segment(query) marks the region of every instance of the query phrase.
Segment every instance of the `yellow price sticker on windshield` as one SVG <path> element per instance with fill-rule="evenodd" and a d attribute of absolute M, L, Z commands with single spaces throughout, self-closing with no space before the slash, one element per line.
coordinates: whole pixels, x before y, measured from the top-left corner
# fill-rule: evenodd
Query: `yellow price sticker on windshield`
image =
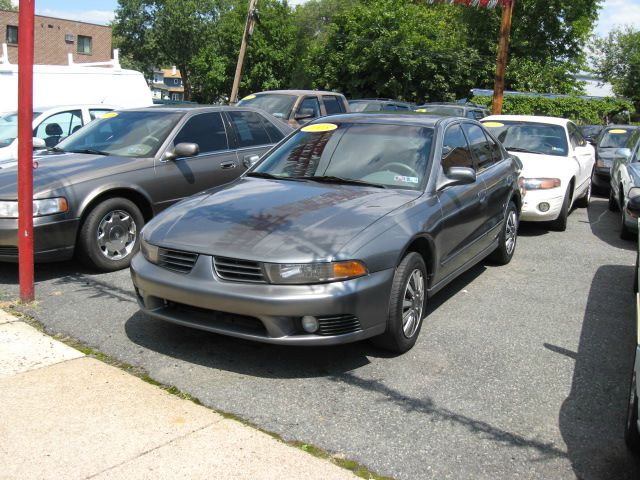
<path fill-rule="evenodd" d="M 335 124 L 329 123 L 320 123 L 306 126 L 301 129 L 302 132 L 317 133 L 327 132 L 332 131 L 339 127 Z"/>
<path fill-rule="evenodd" d="M 496 128 L 503 127 L 504 125 L 503 123 L 497 122 L 483 122 L 483 124 L 485 127 L 492 128 Z"/>
<path fill-rule="evenodd" d="M 627 130 L 621 129 L 612 129 L 611 131 L 610 129 L 608 133 L 617 134 L 624 134 L 628 132 Z"/>
<path fill-rule="evenodd" d="M 115 112 L 108 112 L 99 116 L 99 118 L 104 119 L 113 118 L 119 115 Z"/>
<path fill-rule="evenodd" d="M 423 108 L 415 110 L 416 112 L 423 113 L 427 113 L 427 110 Z"/>
<path fill-rule="evenodd" d="M 242 101 L 244 101 L 251 100 L 256 98 L 256 95 L 252 94 L 247 96 L 243 98 L 242 97 Z"/>

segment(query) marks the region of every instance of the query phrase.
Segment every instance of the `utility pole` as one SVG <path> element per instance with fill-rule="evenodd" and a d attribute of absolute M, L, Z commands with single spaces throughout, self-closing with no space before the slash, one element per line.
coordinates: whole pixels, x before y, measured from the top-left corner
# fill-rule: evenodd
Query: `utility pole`
<path fill-rule="evenodd" d="M 504 0 L 502 8 L 502 15 L 498 50 L 496 72 L 494 87 L 494 93 L 492 107 L 492 114 L 497 115 L 502 113 L 506 65 L 507 67 L 508 50 L 513 12 L 515 0 Z"/>
<path fill-rule="evenodd" d="M 257 0 L 250 0 L 249 7 L 245 28 L 243 35 L 238 59 L 234 79 L 232 90 L 229 102 L 232 105 L 238 102 L 237 96 L 243 68 L 245 54 L 248 41 L 252 35 L 254 30 L 256 15 L 256 8 Z"/>
<path fill-rule="evenodd" d="M 19 5 L 18 72 L 19 79 L 18 86 L 18 241 L 20 297 L 22 302 L 30 302 L 34 300 L 34 258 L 33 225 L 33 133 L 32 129 L 33 111 L 33 71 L 34 49 L 34 0 L 20 0 Z"/>

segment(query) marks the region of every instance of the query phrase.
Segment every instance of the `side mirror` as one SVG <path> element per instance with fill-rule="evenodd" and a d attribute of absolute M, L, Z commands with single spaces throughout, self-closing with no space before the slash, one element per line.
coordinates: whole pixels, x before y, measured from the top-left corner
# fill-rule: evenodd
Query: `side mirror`
<path fill-rule="evenodd" d="M 33 137 L 32 141 L 33 143 L 33 150 L 37 150 L 46 149 L 47 147 L 45 140 L 38 137 Z"/>
<path fill-rule="evenodd" d="M 199 146 L 195 143 L 190 143 L 184 142 L 176 145 L 173 151 L 166 151 L 164 158 L 167 160 L 175 160 L 179 158 L 187 157 L 191 157 L 195 156 L 199 154 Z"/>
<path fill-rule="evenodd" d="M 586 141 L 587 142 L 595 147 L 596 145 L 596 141 L 594 137 L 592 136 L 586 136 L 584 137 Z"/>
<path fill-rule="evenodd" d="M 259 155 L 245 155 L 243 160 L 243 164 L 247 170 L 248 169 L 250 168 L 254 165 L 259 161 L 260 157 Z"/>
<path fill-rule="evenodd" d="M 620 159 L 624 161 L 629 161 L 631 158 L 632 153 L 630 149 L 628 148 L 620 148 L 615 151 L 615 157 Z"/>
<path fill-rule="evenodd" d="M 445 173 L 444 181 L 442 181 L 438 188 L 439 189 L 450 186 L 458 185 L 471 184 L 476 182 L 476 173 L 474 169 L 467 167 L 450 167 Z"/>
<path fill-rule="evenodd" d="M 294 118 L 297 120 L 302 120 L 307 119 L 314 118 L 314 110 L 311 108 L 304 108 L 295 114 Z"/>

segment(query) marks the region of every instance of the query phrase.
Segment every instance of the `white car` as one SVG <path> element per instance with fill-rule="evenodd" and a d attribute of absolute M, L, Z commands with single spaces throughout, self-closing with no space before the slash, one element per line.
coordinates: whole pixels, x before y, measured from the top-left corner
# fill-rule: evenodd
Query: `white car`
<path fill-rule="evenodd" d="M 96 104 L 92 105 L 71 105 L 51 107 L 33 107 L 34 112 L 32 125 L 33 129 L 34 149 L 41 149 L 55 146 L 59 142 L 95 118 L 116 108 L 109 105 Z M 18 152 L 18 142 L 17 138 L 18 124 L 18 115 L 16 111 L 0 113 L 0 168 L 5 168 L 16 164 Z"/>
<path fill-rule="evenodd" d="M 568 215 L 573 205 L 587 207 L 591 197 L 591 179 L 595 164 L 595 150 L 584 138 L 575 124 L 568 120 L 554 117 L 507 115 L 485 117 L 481 122 L 504 146 L 509 152 L 519 157 L 523 165 L 520 182 L 526 193 L 523 203 L 520 219 L 524 221 L 551 222 L 551 227 L 560 232 L 566 229 Z"/>

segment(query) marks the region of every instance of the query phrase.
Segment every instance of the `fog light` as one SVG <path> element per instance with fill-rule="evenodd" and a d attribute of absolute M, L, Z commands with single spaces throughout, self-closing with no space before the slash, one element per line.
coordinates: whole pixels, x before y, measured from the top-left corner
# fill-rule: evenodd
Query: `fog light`
<path fill-rule="evenodd" d="M 545 212 L 549 211 L 550 207 L 549 203 L 545 202 L 541 202 L 543 203 L 538 204 L 538 208 L 541 212 Z"/>
<path fill-rule="evenodd" d="M 313 333 L 317 331 L 318 329 L 318 321 L 316 317 L 312 316 L 304 316 L 302 319 L 302 326 L 305 331 L 309 333 Z"/>

